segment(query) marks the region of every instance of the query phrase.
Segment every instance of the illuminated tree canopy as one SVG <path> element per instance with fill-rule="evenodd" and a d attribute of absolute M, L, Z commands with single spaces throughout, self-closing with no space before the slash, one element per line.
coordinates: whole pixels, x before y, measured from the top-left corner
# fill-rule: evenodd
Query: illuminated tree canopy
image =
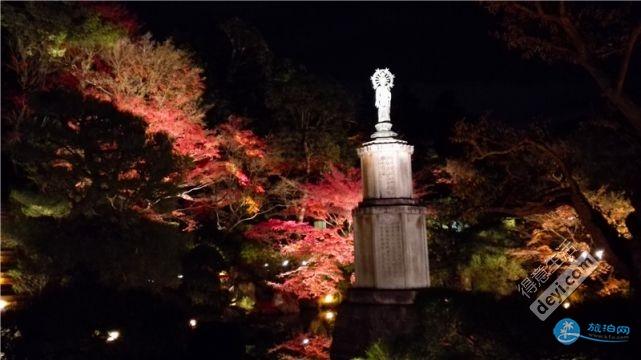
<path fill-rule="evenodd" d="M 83 2 L 9 2 L 2 5 L 2 251 L 2 286 L 12 291 L 1 342 L 19 358 L 62 358 L 72 349 L 78 358 L 216 357 L 197 352 L 214 340 L 250 358 L 328 359 L 336 316 L 355 280 L 352 212 L 362 200 L 363 186 L 355 149 L 371 139 L 372 124 L 393 120 L 400 139 L 416 146 L 412 161 L 414 197 L 425 206 L 432 294 L 418 300 L 421 333 L 395 344 L 373 343 L 366 358 L 496 358 L 521 351 L 539 340 L 512 338 L 520 330 L 497 325 L 520 299 L 518 284 L 543 264 L 569 239 L 579 250 L 599 255 L 599 266 L 570 298 L 573 307 L 618 309 L 620 304 L 638 304 L 641 285 L 641 122 L 638 63 L 641 32 L 638 4 L 532 2 L 432 5 L 434 10 L 446 6 L 474 19 L 475 26 L 488 26 L 491 57 L 471 49 L 463 70 L 458 61 L 461 37 L 481 31 L 466 23 L 433 35 L 437 23 L 398 38 L 394 45 L 382 38 L 341 48 L 335 37 L 356 36 L 315 23 L 323 43 L 290 49 L 303 34 L 283 42 L 283 29 L 304 28 L 297 17 L 289 22 L 264 18 L 276 10 L 256 10 L 239 19 L 234 5 L 190 4 L 191 9 L 220 9 L 220 15 L 203 11 L 193 22 L 207 20 L 207 29 L 185 34 L 175 29 L 192 27 L 176 15 L 175 24 L 147 12 L 143 22 L 134 12 L 150 5 Z M 540 98 L 527 103 L 538 112 L 527 117 L 510 102 L 519 96 L 487 90 L 499 84 L 515 94 L 531 86 L 526 95 L 539 91 Z M 362 66 L 363 77 L 350 64 L 376 42 L 377 58 Z M 487 66 L 487 59 L 506 65 L 505 75 L 495 69 L 468 81 L 469 70 Z M 557 90 L 592 84 L 552 106 L 548 103 Z M 503 313 L 495 318 L 470 310 L 478 303 Z M 390 22 L 390 36 L 418 24 Z M 46 339 L 66 319 L 76 328 Z M 369 19 L 344 26 L 371 31 Z M 331 55 L 332 62 L 309 51 L 308 46 Z M 383 49 L 411 48 L 412 56 Z M 394 18 L 396 12 L 383 12 L 376 21 Z M 107 340 L 118 324 L 121 338 Z M 140 344 L 140 353 L 128 353 L 132 344 Z M 442 69 L 455 69 L 443 80 Z M 543 83 L 531 79 L 545 72 Z M 576 356 L 599 357 L 588 351 Z"/>

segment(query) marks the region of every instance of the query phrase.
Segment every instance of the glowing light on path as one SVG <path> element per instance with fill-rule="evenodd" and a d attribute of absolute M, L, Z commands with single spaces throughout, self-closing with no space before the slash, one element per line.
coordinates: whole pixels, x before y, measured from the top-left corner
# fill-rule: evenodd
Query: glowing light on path
<path fill-rule="evenodd" d="M 336 296 L 335 298 L 334 294 L 327 294 L 322 298 L 321 302 L 325 304 L 331 304 L 335 302 L 336 300 Z"/>
<path fill-rule="evenodd" d="M 326 320 L 331 321 L 335 319 L 336 314 L 332 311 L 327 311 L 324 316 Z"/>
<path fill-rule="evenodd" d="M 120 332 L 116 330 L 112 330 L 107 333 L 108 337 L 106 339 L 107 342 L 112 342 L 116 340 L 120 337 Z"/>

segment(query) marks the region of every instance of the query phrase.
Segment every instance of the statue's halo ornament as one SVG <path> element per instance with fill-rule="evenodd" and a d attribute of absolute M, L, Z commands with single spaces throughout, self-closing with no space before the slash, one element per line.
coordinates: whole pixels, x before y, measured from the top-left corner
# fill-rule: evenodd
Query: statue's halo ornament
<path fill-rule="evenodd" d="M 394 75 L 390 72 L 388 68 L 383 69 L 376 69 L 375 73 L 371 77 L 372 84 L 374 89 L 381 87 L 385 87 L 392 88 L 394 85 Z"/>

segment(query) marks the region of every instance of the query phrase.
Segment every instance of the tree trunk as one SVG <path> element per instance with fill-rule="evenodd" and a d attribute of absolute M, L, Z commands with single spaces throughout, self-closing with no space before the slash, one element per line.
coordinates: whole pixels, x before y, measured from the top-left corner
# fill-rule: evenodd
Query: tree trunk
<path fill-rule="evenodd" d="M 634 128 L 639 138 L 641 138 L 641 108 L 636 104 L 626 95 L 622 92 L 616 91 L 614 84 L 608 75 L 592 64 L 586 61 L 580 63 L 595 81 L 605 96 L 620 112 L 625 118 L 630 126 Z"/>
<path fill-rule="evenodd" d="M 633 197 L 632 204 L 635 209 L 632 213 L 630 213 L 626 219 L 626 225 L 632 236 L 632 239 L 628 241 L 629 243 L 631 257 L 634 265 L 636 266 L 635 271 L 637 276 L 641 277 L 641 199 Z M 641 301 L 641 296 L 637 296 L 640 303 Z M 640 295 L 638 289 L 636 295 Z"/>
<path fill-rule="evenodd" d="M 618 94 L 611 88 L 603 91 L 605 95 L 610 101 L 622 114 L 626 118 L 628 122 L 636 131 L 639 138 L 641 138 L 641 110 L 629 97 L 624 94 Z"/>
<path fill-rule="evenodd" d="M 637 260 L 641 258 L 641 248 L 632 246 L 630 241 L 621 237 L 616 230 L 612 228 L 602 214 L 594 209 L 580 189 L 578 185 L 574 179 L 568 179 L 571 192 L 571 200 L 574 208 L 577 213 L 582 224 L 590 236 L 597 246 L 601 247 L 604 251 L 606 259 L 616 270 L 620 272 L 630 280 L 630 284 L 632 288 L 638 291 L 641 289 L 641 262 Z"/>
<path fill-rule="evenodd" d="M 542 144 L 531 142 L 535 146 L 540 149 L 547 152 L 557 163 L 564 177 L 570 192 L 570 200 L 582 224 L 594 242 L 604 250 L 608 262 L 618 271 L 628 278 L 632 289 L 641 291 L 641 262 L 634 259 L 641 259 L 641 246 L 634 246 L 634 244 L 620 236 L 617 230 L 611 227 L 603 215 L 592 206 L 581 190 L 579 185 L 573 176 L 572 171 L 562 158 L 555 153 L 552 149 Z"/>

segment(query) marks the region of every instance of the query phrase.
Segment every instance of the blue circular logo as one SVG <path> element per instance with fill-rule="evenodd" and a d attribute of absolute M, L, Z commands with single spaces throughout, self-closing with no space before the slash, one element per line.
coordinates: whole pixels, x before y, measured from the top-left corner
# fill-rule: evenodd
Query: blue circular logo
<path fill-rule="evenodd" d="M 561 343 L 565 345 L 569 345 L 575 342 L 580 336 L 580 328 L 578 323 L 572 319 L 568 318 L 564 318 L 557 323 L 553 330 L 553 333 L 556 339 Z"/>

